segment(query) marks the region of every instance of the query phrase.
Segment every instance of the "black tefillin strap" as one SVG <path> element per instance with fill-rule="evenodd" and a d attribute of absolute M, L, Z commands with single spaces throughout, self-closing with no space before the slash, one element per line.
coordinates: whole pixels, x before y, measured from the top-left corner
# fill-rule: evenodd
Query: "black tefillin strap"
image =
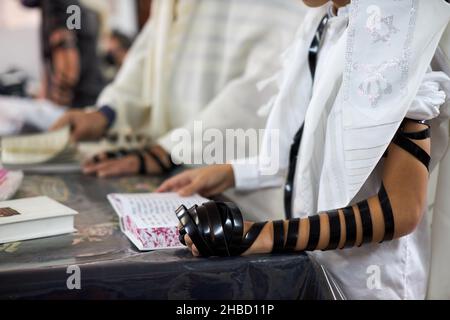
<path fill-rule="evenodd" d="M 285 186 L 284 197 L 285 215 L 288 220 L 292 217 L 292 202 L 293 188 L 296 168 L 298 155 L 303 134 L 304 124 L 302 124 L 300 128 L 295 135 L 290 151 L 288 173 L 286 182 Z M 309 65 L 311 73 L 312 78 L 314 79 L 316 70 L 318 55 L 324 31 L 326 26 L 329 19 L 329 15 L 325 15 L 322 19 L 319 25 L 315 34 L 312 42 L 309 49 Z"/>
<path fill-rule="evenodd" d="M 350 248 L 355 246 L 357 233 L 357 228 L 355 214 L 352 206 L 343 209 L 344 217 L 346 228 L 346 239 L 344 247 L 346 248 Z"/>
<path fill-rule="evenodd" d="M 390 241 L 393 240 L 395 228 L 394 218 L 392 209 L 388 195 L 385 188 L 384 184 L 382 184 L 378 195 L 380 204 L 382 209 L 383 213 L 385 228 L 385 233 L 382 242 L 386 241 Z"/>
<path fill-rule="evenodd" d="M 176 213 L 181 225 L 180 232 L 180 241 L 184 244 L 184 237 L 187 233 L 195 245 L 201 255 L 205 257 L 212 256 L 233 256 L 240 255 L 250 247 L 259 235 L 264 225 L 261 223 L 254 225 L 244 237 L 243 233 L 244 229 L 244 223 L 241 212 L 238 207 L 231 203 L 210 201 L 199 206 L 195 205 L 188 210 L 184 205 L 180 206 Z"/>
<path fill-rule="evenodd" d="M 180 242 L 186 246 L 184 236 L 188 234 L 201 255 L 205 257 L 214 256 L 238 256 L 247 251 L 254 243 L 268 222 L 254 223 L 244 236 L 244 222 L 241 212 L 237 206 L 232 203 L 210 201 L 199 206 L 196 205 L 188 209 L 183 205 L 175 212 L 180 222 Z M 348 248 L 373 242 L 373 225 L 370 206 L 366 199 L 354 205 L 342 209 L 342 216 L 339 210 L 325 212 L 329 226 L 329 239 L 327 247 L 322 250 L 334 250 L 340 248 Z M 287 221 L 287 232 L 285 232 L 286 221 L 273 221 L 273 242 L 272 253 L 287 253 L 295 251 L 300 235 L 300 219 L 296 218 Z M 395 225 L 393 212 L 385 186 L 382 183 L 378 196 L 384 219 L 385 231 L 382 242 L 394 239 Z M 321 215 L 308 216 L 309 226 L 308 239 L 305 250 L 310 251 L 317 250 L 321 237 L 321 219 Z M 357 244 L 357 226 L 356 219 L 358 211 L 362 228 L 362 241 Z M 344 246 L 339 246 L 342 236 L 341 217 L 345 225 L 345 241 Z M 354 207 L 359 209 L 355 212 Z"/>
<path fill-rule="evenodd" d="M 185 234 L 189 236 L 201 255 L 205 257 L 214 256 L 236 256 L 240 255 L 249 249 L 253 244 L 260 234 L 267 222 L 254 223 L 244 236 L 244 222 L 241 212 L 237 206 L 232 203 L 210 201 L 199 206 L 196 205 L 188 209 L 184 206 L 180 206 L 176 213 L 181 225 L 179 232 L 180 242 L 185 245 Z M 287 233 L 285 238 L 284 221 L 273 221 L 273 230 L 274 240 L 272 253 L 291 252 L 296 249 L 299 233 L 299 227 L 300 219 L 289 220 Z"/>
<path fill-rule="evenodd" d="M 411 140 L 424 140 L 430 138 L 431 134 L 430 127 L 426 122 L 408 119 L 405 121 L 413 121 L 428 126 L 428 128 L 418 132 L 404 132 L 404 124 L 400 127 L 392 142 L 413 156 L 418 160 L 429 170 L 429 166 L 431 159 L 430 155 L 424 150 L 419 146 Z"/>
<path fill-rule="evenodd" d="M 362 226 L 363 232 L 363 240 L 359 245 L 360 247 L 363 243 L 364 244 L 372 242 L 373 236 L 373 226 L 370 208 L 368 203 L 367 200 L 365 200 L 357 204 L 358 207 L 361 219 Z"/>
<path fill-rule="evenodd" d="M 133 149 L 128 150 L 126 149 L 118 149 L 120 150 L 104 152 L 107 159 L 120 159 L 129 155 L 133 155 L 137 157 L 139 161 L 139 168 L 138 173 L 141 175 L 145 175 L 148 173 L 146 164 L 145 155 L 150 156 L 156 163 L 161 170 L 163 174 L 169 174 L 174 170 L 179 167 L 178 165 L 173 162 L 170 156 L 168 158 L 170 162 L 168 166 L 165 164 L 163 162 L 156 153 L 149 149 L 145 149 L 141 150 Z M 101 161 L 100 156 L 96 155 L 98 156 L 94 156 L 93 160 L 96 164 Z"/>
<path fill-rule="evenodd" d="M 338 248 L 341 236 L 341 229 L 339 212 L 337 210 L 328 213 L 329 225 L 330 238 L 328 246 L 325 250 L 334 250 Z"/>

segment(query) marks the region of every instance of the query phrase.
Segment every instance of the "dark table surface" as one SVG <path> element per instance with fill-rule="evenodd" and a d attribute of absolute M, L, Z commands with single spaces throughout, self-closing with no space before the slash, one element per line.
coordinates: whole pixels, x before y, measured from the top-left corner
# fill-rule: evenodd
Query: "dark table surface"
<path fill-rule="evenodd" d="M 340 291 L 324 268 L 304 254 L 255 256 L 231 258 L 194 258 L 186 249 L 139 252 L 120 231 L 117 217 L 105 196 L 113 192 L 151 192 L 161 181 L 157 178 L 132 177 L 102 180 L 77 174 L 63 175 L 27 175 L 16 198 L 46 195 L 78 211 L 75 221 L 77 232 L 73 234 L 0 245 L 0 299 L 42 299 L 46 298 L 67 299 L 341 299 Z M 72 274 L 68 272 L 68 266 L 78 266 L 81 274 L 81 289 L 68 290 L 67 281 Z"/>

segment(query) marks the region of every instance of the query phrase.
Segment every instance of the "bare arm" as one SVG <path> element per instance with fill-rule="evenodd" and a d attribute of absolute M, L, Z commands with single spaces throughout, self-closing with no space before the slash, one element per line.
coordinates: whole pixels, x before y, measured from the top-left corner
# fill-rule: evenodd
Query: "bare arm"
<path fill-rule="evenodd" d="M 243 233 L 247 239 L 247 247 L 243 254 L 266 253 L 277 251 L 330 250 L 358 246 L 368 243 L 377 243 L 402 237 L 413 232 L 421 220 L 426 202 L 426 198 L 429 173 L 426 164 L 400 146 L 398 140 L 394 139 L 393 143 L 389 146 L 383 169 L 383 184 L 379 193 L 359 203 L 349 207 L 322 213 L 307 218 L 254 224 L 249 222 L 245 223 Z M 427 126 L 406 120 L 402 130 L 397 134 L 420 148 L 425 158 L 430 154 L 430 141 L 426 133 Z M 187 233 L 185 241 L 195 255 L 201 254 Z M 422 132 L 420 139 L 412 139 L 403 134 Z"/>
<path fill-rule="evenodd" d="M 420 222 L 425 208 L 428 182 L 428 170 L 424 165 L 400 147 L 392 143 L 389 147 L 383 170 L 383 183 L 389 200 L 395 226 L 394 230 L 393 239 L 407 235 L 414 231 Z M 372 225 L 373 236 L 371 242 L 378 243 L 384 240 L 386 230 L 384 209 L 380 202 L 380 194 L 367 199 Z M 330 242 L 330 213 L 321 213 L 320 218 L 320 237 L 316 249 L 320 250 L 328 248 Z M 308 219 L 301 219 L 300 224 L 300 236 L 297 243 L 296 250 L 305 250 L 308 244 L 310 228 Z M 355 245 L 361 245 L 363 241 L 363 231 L 360 208 L 364 206 L 363 202 L 352 206 L 355 217 L 356 227 L 356 240 Z M 341 233 L 338 248 L 344 248 L 346 241 L 346 220 L 344 216 L 344 208 L 338 210 L 339 220 Z M 416 132 L 425 129 L 424 125 L 410 122 L 405 125 L 405 132 Z M 430 138 L 423 140 L 415 140 L 413 141 L 429 154 L 430 150 Z"/>

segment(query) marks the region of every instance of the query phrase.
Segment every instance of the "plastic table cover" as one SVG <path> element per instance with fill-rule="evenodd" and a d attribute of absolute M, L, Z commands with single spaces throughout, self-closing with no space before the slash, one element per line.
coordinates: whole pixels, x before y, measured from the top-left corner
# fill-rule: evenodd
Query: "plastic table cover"
<path fill-rule="evenodd" d="M 107 193 L 118 192 L 151 192 L 161 182 L 161 178 L 130 177 L 103 180 L 76 174 L 62 175 L 35 175 L 27 176 L 16 198 L 46 195 L 80 212 L 75 221 L 76 233 L 67 235 L 0 245 L 0 299 L 177 299 L 181 300 L 192 299 L 275 299 L 343 299 L 344 297 L 335 282 L 325 269 L 305 254 L 262 255 L 258 256 L 226 258 L 194 258 L 186 249 L 139 252 L 120 230 L 118 219 L 106 198 Z M 67 282 L 72 273 L 71 265 L 79 267 L 81 289 L 68 289 Z"/>

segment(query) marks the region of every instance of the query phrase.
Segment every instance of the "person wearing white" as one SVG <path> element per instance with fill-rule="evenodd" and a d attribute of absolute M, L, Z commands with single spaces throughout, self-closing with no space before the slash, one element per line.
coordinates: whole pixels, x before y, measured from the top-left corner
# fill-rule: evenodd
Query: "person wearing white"
<path fill-rule="evenodd" d="M 450 94 L 450 78 L 443 71 L 448 71 L 448 56 L 440 54 L 440 48 L 445 42 L 450 14 L 450 5 L 443 0 L 423 1 L 408 0 L 400 1 L 384 1 L 353 0 L 347 5 L 340 8 L 335 16 L 329 3 L 310 10 L 292 46 L 285 54 L 285 67 L 279 78 L 280 89 L 271 107 L 267 128 L 280 130 L 279 158 L 273 159 L 271 136 L 266 136 L 258 161 L 240 161 L 227 165 L 187 172 L 164 183 L 158 191 L 178 191 L 183 194 L 211 189 L 222 190 L 233 185 L 239 190 L 248 190 L 283 186 L 290 162 L 289 151 L 294 137 L 303 122 L 304 126 L 295 171 L 292 211 L 285 214 L 307 220 L 318 213 L 354 205 L 378 193 L 382 184 L 384 164 L 383 156 L 404 119 L 431 120 L 431 172 L 437 166 L 448 146 L 448 106 Z M 330 271 L 340 283 L 347 297 L 353 299 L 424 299 L 427 291 L 431 257 L 431 239 L 430 216 L 425 209 L 421 221 L 416 228 L 393 240 L 345 250 L 311 251 L 312 255 Z M 308 49 L 323 18 L 328 13 L 329 17 L 319 52 L 316 73 L 313 81 L 308 64 Z M 264 241 L 260 240 L 250 252 L 264 252 Z M 269 163 L 279 163 L 279 171 L 274 173 Z M 198 253 L 193 243 L 188 239 L 194 254 Z M 433 71 L 430 66 L 434 56 L 434 66 Z M 309 3 L 326 1 L 304 1 Z"/>
<path fill-rule="evenodd" d="M 305 12 L 303 5 L 295 0 L 182 0 L 155 0 L 152 5 L 152 16 L 136 41 L 115 81 L 103 91 L 98 101 L 99 112 L 67 114 L 55 124 L 54 129 L 72 123 L 74 140 L 99 139 L 108 130 L 127 134 L 131 132 L 141 134 L 150 138 L 163 162 L 179 142 L 172 138 L 177 130 L 183 130 L 194 137 L 194 121 L 201 122 L 204 130 L 211 128 L 225 133 L 225 129 L 263 129 L 266 119 L 253 117 L 259 107 L 276 90 L 275 86 L 268 90 L 266 96 L 258 94 L 256 84 L 267 77 L 279 67 L 279 55 L 292 40 Z M 137 173 L 137 160 L 134 156 L 134 167 L 125 162 L 126 170 L 103 175 L 102 168 L 107 164 L 101 163 L 85 168 L 86 173 L 102 176 Z M 192 158 L 202 159 L 202 141 L 193 141 Z M 156 163 L 146 156 L 148 173 L 160 173 L 159 168 L 152 169 Z M 247 148 L 243 143 L 236 148 Z"/>

